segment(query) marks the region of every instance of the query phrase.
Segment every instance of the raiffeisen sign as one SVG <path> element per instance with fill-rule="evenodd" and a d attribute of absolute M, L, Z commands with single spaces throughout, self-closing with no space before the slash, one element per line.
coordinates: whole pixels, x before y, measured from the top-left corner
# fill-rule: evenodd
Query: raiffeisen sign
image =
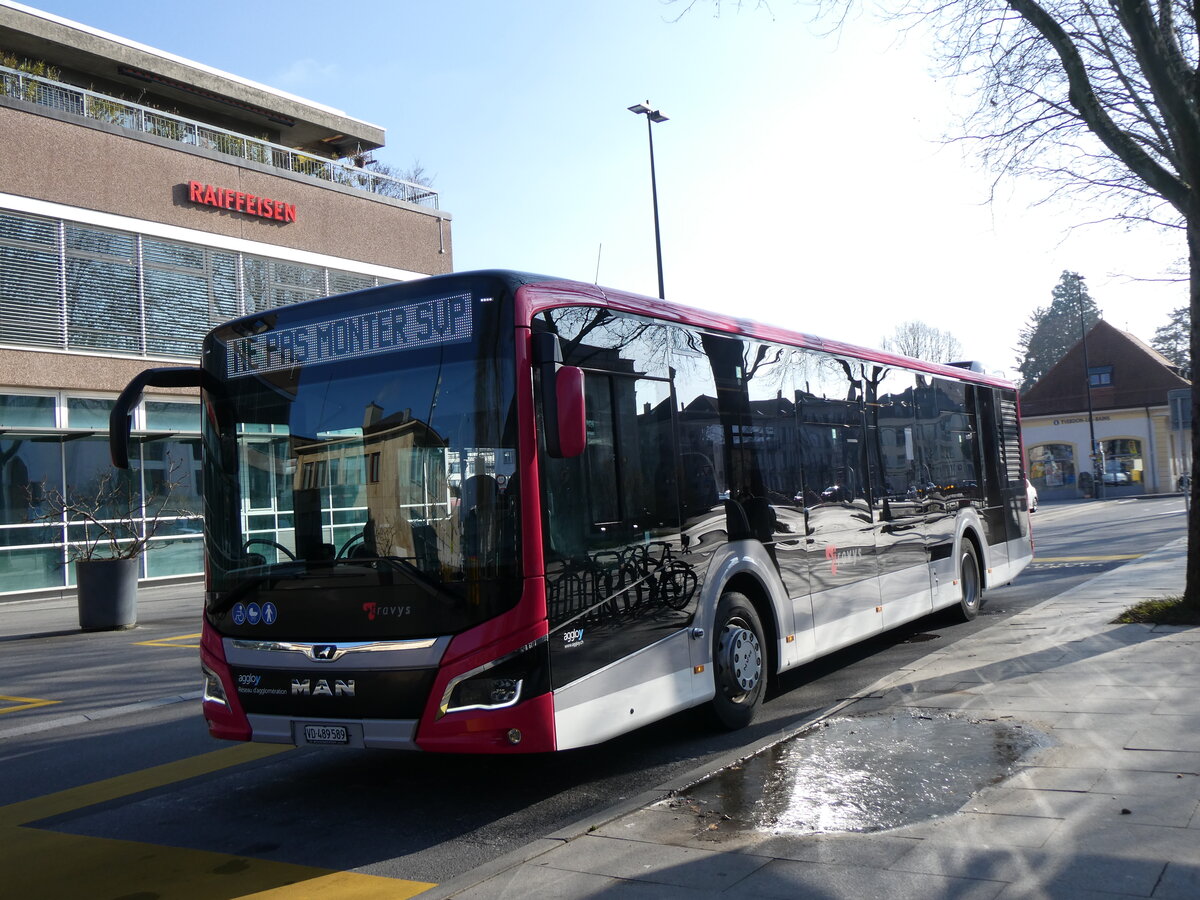
<path fill-rule="evenodd" d="M 188 181 L 188 200 L 193 203 L 256 216 L 285 223 L 295 222 L 297 217 L 296 205 L 282 201 L 261 197 L 241 191 L 205 184 L 195 181 Z"/>

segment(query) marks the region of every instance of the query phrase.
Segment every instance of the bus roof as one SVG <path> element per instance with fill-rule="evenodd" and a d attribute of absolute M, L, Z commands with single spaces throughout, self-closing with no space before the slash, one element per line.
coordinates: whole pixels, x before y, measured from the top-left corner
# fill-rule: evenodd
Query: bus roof
<path fill-rule="evenodd" d="M 898 366 L 930 374 L 1003 388 L 1016 389 L 1010 381 L 973 370 L 963 365 L 938 364 L 876 349 L 872 349 L 742 318 L 728 316 L 630 292 L 564 279 L 513 272 L 494 272 L 519 281 L 517 321 L 531 321 L 535 315 L 547 309 L 565 305 L 600 306 L 633 314 L 640 314 L 706 329 L 838 354 L 884 365 Z M 460 274 L 494 274 L 480 272 Z"/>

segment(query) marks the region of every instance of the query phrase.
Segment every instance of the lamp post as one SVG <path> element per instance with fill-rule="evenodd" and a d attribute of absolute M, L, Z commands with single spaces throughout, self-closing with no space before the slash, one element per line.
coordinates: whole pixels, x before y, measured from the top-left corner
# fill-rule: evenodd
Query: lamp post
<path fill-rule="evenodd" d="M 653 207 L 659 295 L 660 299 L 665 298 L 659 217 L 657 195 L 652 128 L 653 124 L 667 121 L 668 117 L 662 114 L 660 110 L 652 109 L 647 100 L 647 104 L 636 104 L 628 108 L 633 113 L 646 116 L 648 132 Z"/>

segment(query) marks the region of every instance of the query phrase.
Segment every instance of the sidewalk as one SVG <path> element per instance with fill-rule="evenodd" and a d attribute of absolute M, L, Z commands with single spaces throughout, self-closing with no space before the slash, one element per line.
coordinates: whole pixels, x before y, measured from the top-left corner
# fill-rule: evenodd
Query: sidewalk
<path fill-rule="evenodd" d="M 688 780 L 648 794 L 432 889 L 421 898 L 813 898 L 932 900 L 936 898 L 1200 898 L 1200 630 L 1107 624 L 1122 610 L 1142 599 L 1182 592 L 1186 541 L 1180 540 L 928 656 L 836 708 L 839 716 L 918 708 L 1025 723 L 1051 737 L 1053 745 L 1024 759 L 1013 777 L 981 791 L 955 814 L 885 832 L 865 834 L 794 835 L 766 833 L 720 845 L 662 800 Z"/>
<path fill-rule="evenodd" d="M 60 597 L 46 597 L 0 601 L 0 640 L 55 635 L 80 635 L 77 599 L 72 592 Z M 181 623 L 198 630 L 203 607 L 204 590 L 201 581 L 192 582 L 142 585 L 138 588 L 137 613 L 139 628 L 158 626 L 172 628 Z"/>

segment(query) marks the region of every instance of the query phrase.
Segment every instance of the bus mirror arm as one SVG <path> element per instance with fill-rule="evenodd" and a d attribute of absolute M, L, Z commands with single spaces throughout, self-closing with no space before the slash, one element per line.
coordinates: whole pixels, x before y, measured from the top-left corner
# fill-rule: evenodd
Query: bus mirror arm
<path fill-rule="evenodd" d="M 202 369 L 197 367 L 162 367 L 144 370 L 132 379 L 116 400 L 109 419 L 109 437 L 110 455 L 114 468 L 129 469 L 129 448 L 132 425 L 132 410 L 140 400 L 144 389 L 148 387 L 175 388 L 200 387 L 206 380 Z"/>
<path fill-rule="evenodd" d="M 557 335 L 546 332 L 532 334 L 533 364 L 539 373 L 542 391 L 543 420 L 545 431 L 545 442 L 548 455 L 554 458 L 572 458 L 582 454 L 586 445 L 586 408 L 583 370 L 577 367 L 562 365 L 562 355 Z"/>

